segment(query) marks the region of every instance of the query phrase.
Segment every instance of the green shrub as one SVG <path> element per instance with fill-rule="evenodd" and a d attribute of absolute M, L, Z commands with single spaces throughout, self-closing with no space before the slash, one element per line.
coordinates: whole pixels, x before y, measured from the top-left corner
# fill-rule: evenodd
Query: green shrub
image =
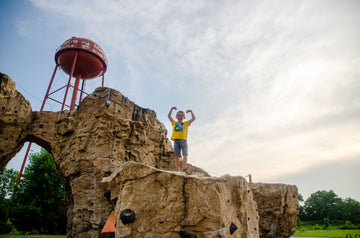
<path fill-rule="evenodd" d="M 313 230 L 321 230 L 321 226 L 317 224 L 313 227 Z"/>
<path fill-rule="evenodd" d="M 26 232 L 30 232 L 34 229 L 39 230 L 41 229 L 41 222 L 40 218 L 41 212 L 40 208 L 29 205 L 18 205 L 13 207 L 11 211 L 11 215 L 10 219 L 15 228 L 19 231 Z"/>
<path fill-rule="evenodd" d="M 323 220 L 323 224 L 324 224 L 323 230 L 329 230 L 330 228 L 330 220 L 328 218 L 324 218 Z"/>
<path fill-rule="evenodd" d="M 351 221 L 346 221 L 345 224 L 339 227 L 340 229 L 344 230 L 359 229 L 360 227 L 360 225 L 355 225 L 350 222 Z"/>
<path fill-rule="evenodd" d="M 11 232 L 12 228 L 11 224 L 8 224 L 4 222 L 0 222 L 0 234 L 7 234 Z"/>

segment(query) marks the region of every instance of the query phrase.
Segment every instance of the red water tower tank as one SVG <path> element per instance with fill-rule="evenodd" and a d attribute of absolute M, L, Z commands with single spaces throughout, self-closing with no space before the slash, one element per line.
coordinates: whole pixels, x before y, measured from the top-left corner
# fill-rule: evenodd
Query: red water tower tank
<path fill-rule="evenodd" d="M 95 78 L 105 73 L 107 66 L 107 62 L 104 51 L 99 45 L 92 41 L 88 39 L 84 38 L 72 37 L 64 42 L 57 51 L 55 55 L 55 60 L 58 65 L 62 68 L 65 73 L 74 77 L 78 77 L 76 76 L 80 74 L 82 79 L 90 79 Z M 75 61 L 75 65 L 73 71 L 72 70 Z"/>
<path fill-rule="evenodd" d="M 83 89 L 79 90 L 80 79 L 81 80 L 82 78 L 84 86 L 84 80 L 89 79 L 95 78 L 99 76 L 104 74 L 107 68 L 107 62 L 104 51 L 99 45 L 92 41 L 88 39 L 84 38 L 72 37 L 64 42 L 57 51 L 55 55 L 55 61 L 58 66 L 61 67 L 64 72 L 70 76 L 66 91 L 64 100 L 62 110 L 64 109 L 65 103 L 67 96 L 68 90 L 71 86 L 70 82 L 72 77 L 75 77 L 75 83 L 73 87 L 74 88 L 70 106 L 70 111 L 75 110 L 75 103 L 77 99 L 77 95 L 78 91 L 81 91 L 79 102 L 82 98 Z"/>

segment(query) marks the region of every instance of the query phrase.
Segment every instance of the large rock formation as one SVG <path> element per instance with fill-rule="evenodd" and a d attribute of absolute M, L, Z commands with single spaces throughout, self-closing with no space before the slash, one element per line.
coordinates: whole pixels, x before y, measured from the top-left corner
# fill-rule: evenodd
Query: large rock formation
<path fill-rule="evenodd" d="M 243 177 L 237 177 L 225 176 L 218 178 L 200 177 L 159 170 L 141 163 L 125 162 L 110 176 L 102 180 L 109 187 L 113 199 L 117 201 L 115 212 L 116 222 L 116 236 L 121 237 L 156 237 L 179 237 L 180 232 L 187 232 L 202 237 L 231 237 L 231 233 L 235 237 L 258 237 L 258 220 L 257 205 L 253 200 L 249 186 Z M 125 224 L 121 219 L 121 213 L 128 208 L 135 211 L 136 218 L 133 224 Z"/>
<path fill-rule="evenodd" d="M 297 187 L 293 185 L 275 184 L 254 183 L 250 183 L 250 187 L 252 191 L 254 199 L 258 205 L 258 210 L 260 218 L 259 224 L 261 237 L 290 237 L 295 231 L 295 226 L 297 219 L 298 212 L 297 209 L 298 200 L 297 193 Z"/>
<path fill-rule="evenodd" d="M 267 185 L 248 184 L 243 177 L 224 176 L 219 178 L 211 177 L 199 168 L 189 165 L 189 174 L 174 173 L 173 150 L 167 136 L 167 131 L 163 124 L 159 122 L 154 111 L 139 107 L 116 90 L 108 88 L 99 88 L 81 102 L 77 110 L 60 112 L 33 112 L 29 102 L 16 90 L 14 82 L 7 75 L 0 75 L 0 168 L 4 167 L 21 148 L 26 141 L 34 142 L 43 147 L 53 155 L 57 167 L 63 179 L 69 203 L 68 218 L 68 237 L 98 237 L 111 211 L 115 210 L 116 237 L 275 237 L 290 237 L 296 222 L 297 192 L 296 187 L 281 184 Z M 122 221 L 121 216 L 126 216 L 127 208 L 134 212 L 136 219 L 129 223 Z M 104 191 L 111 191 L 111 200 L 118 201 L 113 205 L 104 195 Z M 110 105 L 104 105 L 110 91 Z"/>

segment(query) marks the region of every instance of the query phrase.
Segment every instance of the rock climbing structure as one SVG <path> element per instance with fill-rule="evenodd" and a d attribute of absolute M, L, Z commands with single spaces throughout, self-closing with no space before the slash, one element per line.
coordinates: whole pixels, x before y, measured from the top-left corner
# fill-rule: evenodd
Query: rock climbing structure
<path fill-rule="evenodd" d="M 5 167 L 27 141 L 36 143 L 53 155 L 56 166 L 63 178 L 69 204 L 67 237 L 101 237 L 101 232 L 110 214 L 114 211 L 115 237 L 288 237 L 293 234 L 297 215 L 297 187 L 281 184 L 250 184 L 242 176 L 234 177 L 227 175 L 220 177 L 212 177 L 200 168 L 189 165 L 187 174 L 174 172 L 173 151 L 165 126 L 157 119 L 154 111 L 142 108 L 131 101 L 116 90 L 104 87 L 98 88 L 84 99 L 75 111 L 49 112 L 32 111 L 30 103 L 16 90 L 15 83 L 6 75 L 0 74 L 0 168 Z M 110 94 L 110 104 L 105 104 Z"/>

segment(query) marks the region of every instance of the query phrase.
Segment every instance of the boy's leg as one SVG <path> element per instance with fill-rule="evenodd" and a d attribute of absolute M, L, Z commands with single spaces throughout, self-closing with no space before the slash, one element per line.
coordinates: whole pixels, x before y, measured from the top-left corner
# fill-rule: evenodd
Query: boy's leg
<path fill-rule="evenodd" d="M 187 163 L 188 153 L 188 149 L 187 140 L 182 140 L 182 152 L 183 156 L 182 167 L 183 170 L 187 170 Z"/>
<path fill-rule="evenodd" d="M 183 170 L 186 169 L 187 169 L 187 156 L 189 155 L 183 155 L 182 166 Z"/>
<path fill-rule="evenodd" d="M 180 169 L 180 165 L 179 156 L 175 156 L 175 163 L 176 171 L 179 171 Z"/>
<path fill-rule="evenodd" d="M 179 171 L 180 169 L 180 163 L 179 159 L 180 153 L 181 146 L 180 148 L 179 140 L 175 140 L 174 143 L 174 153 L 175 163 L 176 171 Z"/>

